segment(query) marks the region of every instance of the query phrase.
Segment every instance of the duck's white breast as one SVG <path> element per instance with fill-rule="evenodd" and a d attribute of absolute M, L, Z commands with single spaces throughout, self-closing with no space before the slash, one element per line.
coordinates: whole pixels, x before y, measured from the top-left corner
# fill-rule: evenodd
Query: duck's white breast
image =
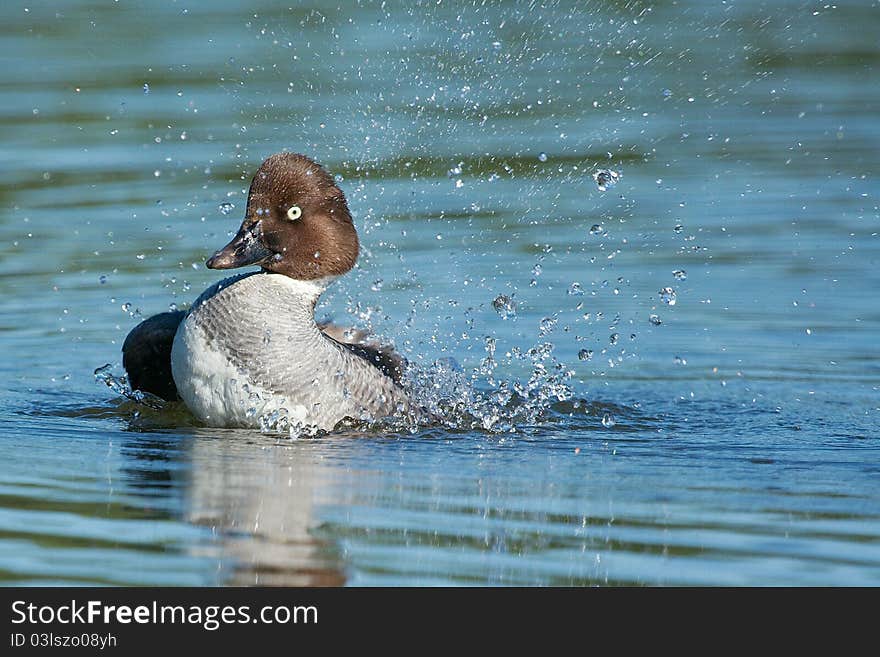
<path fill-rule="evenodd" d="M 218 349 L 218 345 L 210 340 L 192 315 L 188 315 L 179 325 L 172 348 L 172 372 L 180 396 L 192 413 L 208 426 L 223 427 L 257 427 L 261 417 L 273 410 L 286 407 L 290 420 L 305 421 L 306 417 L 305 407 L 266 390 L 231 361 L 228 352 Z"/>
<path fill-rule="evenodd" d="M 281 411 L 292 422 L 330 430 L 344 417 L 374 419 L 390 415 L 409 404 L 405 393 L 376 367 L 322 334 L 314 323 L 314 305 L 320 292 L 318 287 L 275 274 L 255 273 L 228 279 L 205 291 L 179 326 L 172 346 L 172 372 L 179 394 L 191 411 L 209 426 L 259 427 L 261 417 L 273 411 Z"/>

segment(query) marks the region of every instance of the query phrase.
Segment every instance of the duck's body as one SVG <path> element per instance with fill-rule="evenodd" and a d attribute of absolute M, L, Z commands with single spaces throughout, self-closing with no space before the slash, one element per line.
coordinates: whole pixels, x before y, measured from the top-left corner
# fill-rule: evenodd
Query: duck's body
<path fill-rule="evenodd" d="M 171 352 L 172 372 L 179 396 L 199 419 L 211 426 L 242 427 L 260 426 L 260 419 L 278 411 L 294 423 L 330 431 L 343 417 L 374 420 L 407 410 L 409 400 L 394 379 L 380 368 L 381 362 L 371 362 L 367 351 L 360 355 L 352 345 L 343 344 L 327 336 L 314 321 L 314 306 L 322 289 L 319 284 L 294 280 L 279 274 L 256 272 L 225 279 L 204 292 L 178 327 Z"/>
<path fill-rule="evenodd" d="M 372 420 L 414 411 L 400 383 L 403 360 L 390 350 L 362 342 L 362 335 L 353 340 L 337 339 L 332 328 L 315 323 L 314 306 L 328 282 L 352 269 L 358 253 L 358 240 L 343 193 L 325 170 L 303 155 L 284 153 L 267 158 L 251 182 L 245 219 L 233 240 L 208 260 L 208 268 L 227 269 L 257 264 L 262 270 L 225 279 L 206 290 L 187 313 L 166 313 L 150 318 L 131 331 L 123 347 L 123 362 L 133 388 L 145 390 L 168 399 L 180 398 L 197 418 L 211 427 L 261 427 L 266 417 L 285 418 L 291 424 L 331 431 L 344 418 Z"/>

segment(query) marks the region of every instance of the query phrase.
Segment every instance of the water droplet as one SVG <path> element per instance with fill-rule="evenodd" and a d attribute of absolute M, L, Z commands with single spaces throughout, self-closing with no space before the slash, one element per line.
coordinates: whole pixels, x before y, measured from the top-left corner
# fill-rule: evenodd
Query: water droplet
<path fill-rule="evenodd" d="M 603 227 L 599 224 L 594 224 L 590 229 L 590 231 L 589 231 L 591 235 L 597 235 L 603 233 L 604 231 Z"/>
<path fill-rule="evenodd" d="M 610 413 L 604 413 L 601 422 L 604 428 L 611 428 L 616 425 L 616 421 Z"/>
<path fill-rule="evenodd" d="M 453 177 L 460 176 L 463 171 L 463 162 L 459 162 L 457 165 L 449 169 L 447 173 L 448 177 Z"/>
<path fill-rule="evenodd" d="M 658 292 L 661 300 L 668 305 L 673 306 L 676 304 L 676 294 L 675 290 L 671 287 L 664 287 Z"/>
<path fill-rule="evenodd" d="M 673 270 L 672 273 L 674 277 L 677 281 L 683 281 L 687 279 L 687 274 L 685 270 Z"/>
<path fill-rule="evenodd" d="M 687 360 L 677 355 L 673 359 L 675 364 L 680 365 L 685 365 L 687 364 Z"/>
<path fill-rule="evenodd" d="M 144 83 L 143 87 L 143 91 L 144 95 L 145 95 L 149 94 L 150 90 L 149 84 L 148 83 Z"/>
<path fill-rule="evenodd" d="M 568 290 L 568 295 L 575 296 L 583 296 L 584 292 L 580 283 L 578 282 L 573 282 L 570 286 Z"/>
<path fill-rule="evenodd" d="M 610 169 L 600 169 L 593 174 L 593 178 L 597 184 L 598 190 L 603 192 L 617 183 L 621 177 L 619 173 Z"/>
<path fill-rule="evenodd" d="M 375 280 L 371 286 L 371 290 L 374 291 L 379 291 L 382 289 L 383 285 L 383 279 L 379 279 Z"/>
<path fill-rule="evenodd" d="M 464 184 L 462 180 L 461 179 L 457 179 L 455 183 L 455 188 L 462 188 Z"/>
<path fill-rule="evenodd" d="M 662 321 L 659 316 L 655 314 L 651 314 L 649 317 L 649 322 L 653 325 L 658 326 L 662 324 Z"/>
<path fill-rule="evenodd" d="M 558 320 L 554 317 L 545 317 L 540 321 L 539 326 L 539 335 L 543 336 L 553 331 L 554 330 Z"/>
<path fill-rule="evenodd" d="M 609 337 L 609 341 L 611 345 L 615 345 L 618 343 L 619 339 L 619 334 L 617 333 L 612 333 Z"/>
<path fill-rule="evenodd" d="M 537 277 L 541 275 L 542 271 L 542 265 L 538 263 L 533 266 L 532 270 L 532 274 Z"/>
<path fill-rule="evenodd" d="M 99 278 L 99 283 L 103 285 L 104 284 L 106 284 L 108 277 L 105 275 L 101 275 Z"/>
<path fill-rule="evenodd" d="M 681 224 L 676 224 L 673 229 L 676 234 L 680 234 L 683 230 L 683 225 Z"/>
<path fill-rule="evenodd" d="M 505 319 L 509 316 L 514 315 L 516 311 L 516 302 L 508 296 L 500 294 L 492 301 L 493 308 Z"/>
<path fill-rule="evenodd" d="M 235 208 L 234 204 L 230 202 L 223 202 L 218 206 L 218 210 L 219 210 L 221 214 L 226 215 L 230 214 Z"/>
<path fill-rule="evenodd" d="M 581 349 L 578 353 L 579 360 L 584 361 L 591 360 L 593 356 L 593 351 L 588 349 Z"/>
<path fill-rule="evenodd" d="M 549 159 L 548 158 L 547 154 L 545 152 L 541 152 L 538 156 L 538 160 L 541 162 L 545 162 Z"/>

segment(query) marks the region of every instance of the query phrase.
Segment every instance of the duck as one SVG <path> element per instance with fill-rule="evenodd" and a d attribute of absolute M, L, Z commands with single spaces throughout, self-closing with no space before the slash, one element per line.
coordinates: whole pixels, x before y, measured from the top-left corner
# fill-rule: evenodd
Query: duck
<path fill-rule="evenodd" d="M 403 385 L 406 362 L 392 347 L 371 341 L 366 333 L 316 321 L 315 308 L 320 296 L 334 281 L 354 268 L 359 252 L 359 240 L 345 195 L 331 175 L 320 165 L 303 154 L 284 152 L 268 156 L 254 175 L 249 190 L 244 219 L 231 241 L 213 254 L 205 263 L 209 269 L 226 270 L 255 266 L 259 269 L 230 276 L 208 287 L 187 310 L 162 313 L 150 317 L 131 330 L 123 344 L 123 364 L 130 387 L 170 401 L 181 400 L 199 421 L 209 427 L 262 428 L 267 417 L 283 418 L 288 424 L 330 432 L 345 420 L 377 421 L 392 416 L 412 415 L 417 409 Z"/>

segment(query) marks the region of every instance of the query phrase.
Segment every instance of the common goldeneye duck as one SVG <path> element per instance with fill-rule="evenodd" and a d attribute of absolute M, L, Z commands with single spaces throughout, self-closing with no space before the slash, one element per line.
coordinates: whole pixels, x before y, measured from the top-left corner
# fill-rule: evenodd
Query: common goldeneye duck
<path fill-rule="evenodd" d="M 318 299 L 328 284 L 354 267 L 360 245 L 344 194 L 322 167 L 301 154 L 282 153 L 266 158 L 251 182 L 244 221 L 234 238 L 207 261 L 209 269 L 228 269 L 256 265 L 262 269 L 224 279 L 204 291 L 188 312 L 164 313 L 147 319 L 132 330 L 123 344 L 123 364 L 133 389 L 141 389 L 167 399 L 182 399 L 191 412 L 206 425 L 218 427 L 260 427 L 260 418 L 272 413 L 286 416 L 289 422 L 330 431 L 344 418 L 375 420 L 413 410 L 400 381 L 404 361 L 388 348 L 364 342 L 362 333 L 346 340 L 347 333 L 330 326 L 317 324 L 313 313 Z"/>

